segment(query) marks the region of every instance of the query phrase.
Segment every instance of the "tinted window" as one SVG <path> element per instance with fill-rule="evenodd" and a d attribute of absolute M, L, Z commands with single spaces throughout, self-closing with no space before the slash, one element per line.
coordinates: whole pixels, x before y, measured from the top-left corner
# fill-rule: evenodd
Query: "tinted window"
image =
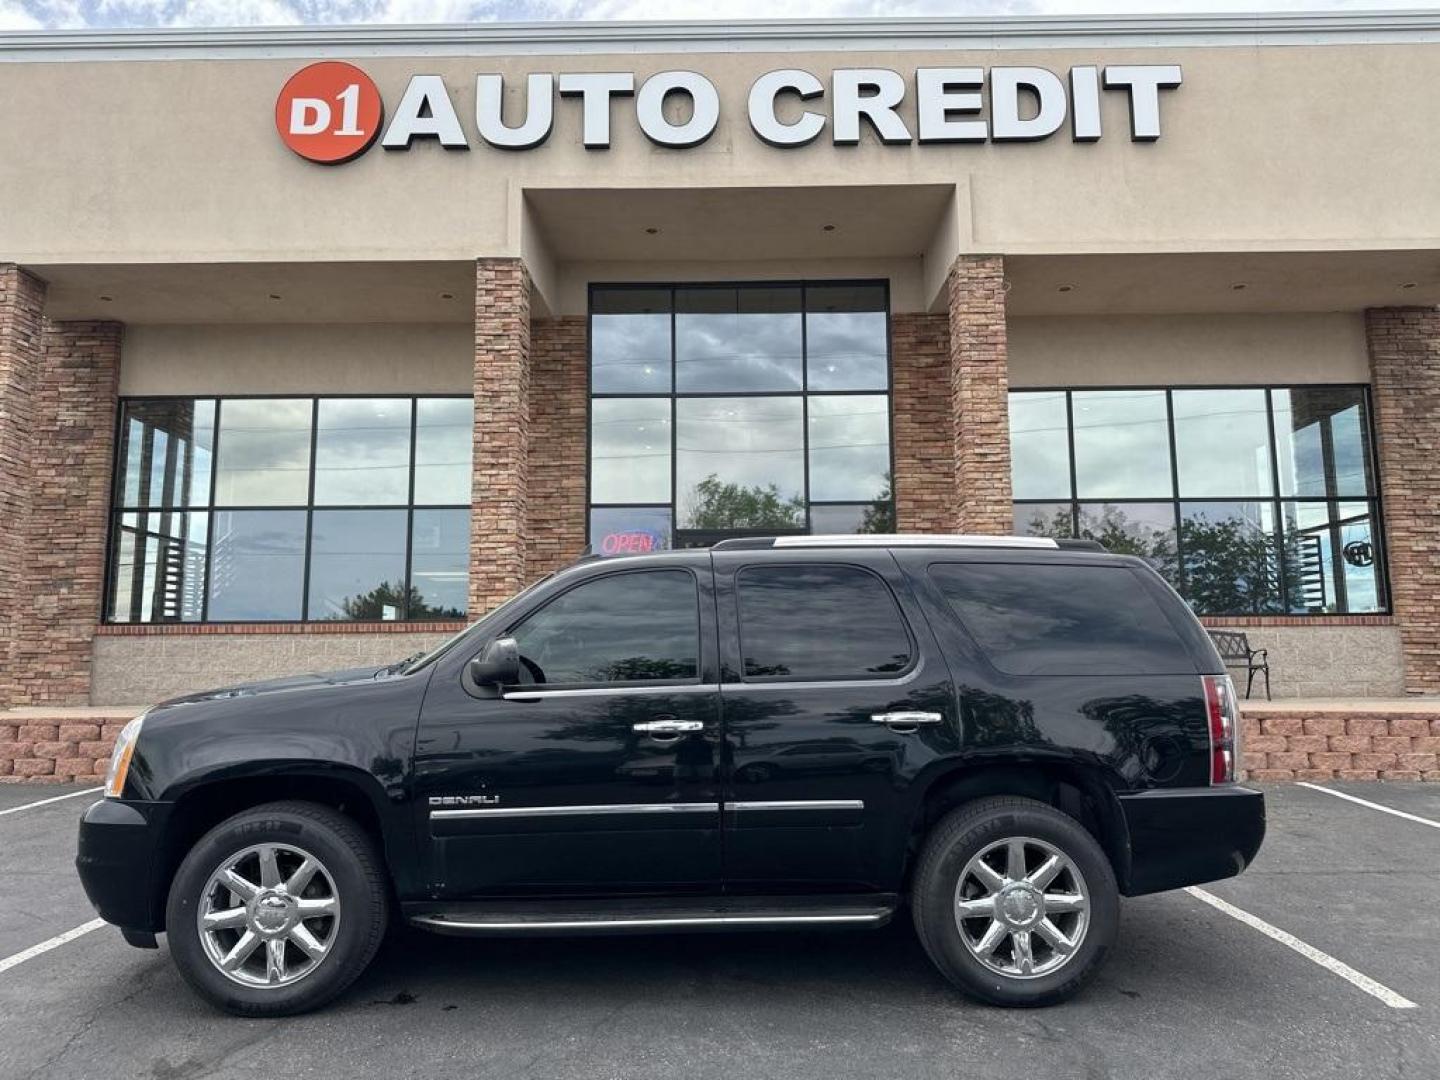
<path fill-rule="evenodd" d="M 523 662 L 525 682 L 552 684 L 593 683 L 645 680 L 689 680 L 698 677 L 699 635 L 697 588 L 689 572 L 664 570 L 619 574 L 590 581 L 563 594 L 526 620 L 513 631 Z"/>
<path fill-rule="evenodd" d="M 311 620 L 346 620 L 391 621 L 406 618 L 405 569 L 407 515 L 404 510 L 316 510 L 313 516 L 310 551 L 309 616 Z"/>
<path fill-rule="evenodd" d="M 214 502 L 221 506 L 272 506 L 306 504 L 309 488 L 313 399 L 292 398 L 288 399 L 232 399 L 221 402 Z"/>
<path fill-rule="evenodd" d="M 738 576 L 737 587 L 744 677 L 751 678 L 783 676 L 800 679 L 859 678 L 898 673 L 909 665 L 911 654 L 910 638 L 892 593 L 879 577 L 857 567 L 838 565 L 787 565 L 745 568 Z"/>
<path fill-rule="evenodd" d="M 970 563 L 931 565 L 930 575 L 973 638 L 998 670 L 1017 675 L 1138 675 L 1194 672 L 1194 666 L 1179 638 L 1161 610 L 1133 573 L 1124 567 Z"/>
<path fill-rule="evenodd" d="M 212 544 L 208 612 L 211 620 L 297 620 L 302 614 L 306 529 L 305 510 L 256 511 L 223 511 L 215 513 L 210 537 Z"/>
<path fill-rule="evenodd" d="M 332 398 L 318 401 L 314 475 L 314 500 L 315 504 L 344 505 L 405 504 L 409 499 L 412 405 L 408 398 Z"/>

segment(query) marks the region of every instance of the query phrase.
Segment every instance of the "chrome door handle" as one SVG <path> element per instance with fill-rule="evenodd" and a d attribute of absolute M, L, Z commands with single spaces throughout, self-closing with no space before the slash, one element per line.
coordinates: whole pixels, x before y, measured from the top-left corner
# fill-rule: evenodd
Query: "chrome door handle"
<path fill-rule="evenodd" d="M 633 731 L 647 734 L 653 736 L 674 736 L 685 733 L 704 731 L 704 721 L 692 720 L 664 719 L 647 722 L 635 723 L 632 727 Z"/>
<path fill-rule="evenodd" d="M 912 729 L 921 726 L 942 724 L 944 719 L 942 713 L 922 711 L 902 711 L 891 712 L 871 715 L 872 722 L 884 724 L 893 729 Z"/>

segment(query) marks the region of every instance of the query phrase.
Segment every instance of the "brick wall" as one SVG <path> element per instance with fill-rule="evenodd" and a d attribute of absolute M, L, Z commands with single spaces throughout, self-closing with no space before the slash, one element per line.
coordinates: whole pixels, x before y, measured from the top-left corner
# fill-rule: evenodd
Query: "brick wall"
<path fill-rule="evenodd" d="M 475 307 L 475 421 L 473 502 L 470 547 L 469 612 L 476 618 L 522 588 L 526 582 L 528 469 L 530 430 L 530 284 L 528 272 L 519 258 L 477 259 Z"/>
<path fill-rule="evenodd" d="M 945 392 L 950 380 L 950 343 L 948 315 L 896 314 L 891 319 L 892 347 L 895 486 L 898 532 L 944 532 L 955 530 L 955 486 L 953 429 L 950 418 L 950 396 Z"/>
<path fill-rule="evenodd" d="M 41 360 L 45 284 L 15 264 L 0 264 L 0 666 L 0 702 L 7 703 L 15 694 L 16 651 L 20 642 L 21 616 L 31 605 L 31 594 L 23 573 L 23 563 L 28 545 L 24 524 L 31 520 L 30 503 L 36 406 L 35 392 Z"/>
<path fill-rule="evenodd" d="M 40 368 L 35 379 L 27 540 L 20 570 L 29 598 L 19 617 L 19 631 L 5 694 L 10 704 L 86 704 L 89 700 L 93 635 L 101 613 L 118 372 L 122 327 L 114 322 L 46 323 Z"/>
<path fill-rule="evenodd" d="M 1390 575 L 1394 609 L 1400 628 L 1408 692 L 1440 693 L 1440 327 L 1440 312 L 1432 308 L 1396 308 L 1367 310 L 1366 322 Z"/>
<path fill-rule="evenodd" d="M 1435 712 L 1369 711 L 1361 705 L 1344 711 L 1293 709 L 1244 710 L 1243 757 L 1248 778 L 1259 781 L 1351 779 L 1356 780 L 1440 780 L 1440 715 Z"/>
<path fill-rule="evenodd" d="M 529 581 L 549 573 L 573 561 L 586 547 L 587 383 L 586 320 L 585 316 L 531 320 L 531 393 L 530 397 L 526 572 Z"/>
<path fill-rule="evenodd" d="M 961 256 L 957 259 L 947 281 L 950 346 L 950 394 L 953 423 L 954 484 L 956 496 L 956 528 L 967 533 L 1010 534 L 1013 520 L 1008 418 L 1008 364 L 1004 266 L 1001 256 Z"/>
<path fill-rule="evenodd" d="M 61 712 L 25 709 L 0 714 L 0 781 L 52 783 L 79 781 L 97 782 L 104 777 L 113 744 L 123 726 L 136 712 L 129 710 L 80 709 Z"/>

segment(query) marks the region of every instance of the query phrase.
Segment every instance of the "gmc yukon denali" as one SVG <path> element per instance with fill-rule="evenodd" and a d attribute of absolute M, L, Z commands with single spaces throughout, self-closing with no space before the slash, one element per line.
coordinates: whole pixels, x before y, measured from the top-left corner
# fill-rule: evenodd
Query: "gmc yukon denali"
<path fill-rule="evenodd" d="M 1090 542 L 1021 538 L 898 535 L 746 537 L 702 549 L 581 560 L 501 605 L 430 654 L 392 665 L 244 685 L 167 701 L 130 722 L 117 744 L 104 796 L 83 814 L 76 865 L 94 907 L 134 945 L 153 948 L 161 931 L 184 978 L 208 1000 L 239 1015 L 284 1015 L 314 1008 L 340 994 L 368 965 L 393 919 L 447 935 L 499 935 L 881 926 L 907 907 L 921 942 L 942 975 L 976 999 L 1026 1007 L 1063 1001 L 1095 975 L 1116 939 L 1119 899 L 1232 876 L 1250 864 L 1264 837 L 1263 795 L 1235 783 L 1240 754 L 1236 698 L 1222 663 L 1195 617 L 1150 566 Z"/>

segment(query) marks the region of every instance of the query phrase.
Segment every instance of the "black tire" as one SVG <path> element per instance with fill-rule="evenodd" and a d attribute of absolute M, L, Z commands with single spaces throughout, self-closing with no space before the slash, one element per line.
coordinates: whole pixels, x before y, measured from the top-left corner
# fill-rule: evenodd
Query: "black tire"
<path fill-rule="evenodd" d="M 985 1002 L 1006 1007 L 1041 1007 L 1071 998 L 1099 971 L 1116 939 L 1120 898 L 1109 859 L 1090 832 L 1076 820 L 1044 803 L 1021 797 L 984 798 L 957 808 L 936 824 L 925 839 L 912 883 L 912 913 L 917 933 L 932 962 L 957 988 Z M 1071 861 L 1083 877 L 1088 900 L 1088 924 L 1078 948 L 1055 971 L 1026 977 L 997 972 L 977 958 L 964 943 L 955 911 L 957 883 L 971 859 L 991 845 L 1014 837 L 1032 838 L 1050 845 Z"/>
<path fill-rule="evenodd" d="M 183 977 L 198 994 L 225 1011 L 246 1017 L 269 1017 L 293 1015 L 318 1008 L 344 991 L 368 966 L 380 946 L 388 924 L 388 893 L 383 863 L 371 839 L 354 821 L 327 807 L 299 800 L 264 804 L 228 818 L 205 834 L 186 855 L 172 882 L 165 916 L 170 953 Z M 206 953 L 197 919 L 198 907 L 210 876 L 245 848 L 270 843 L 297 847 L 316 856 L 332 881 L 340 907 L 328 953 L 293 984 L 271 987 L 242 985 L 221 972 Z"/>

